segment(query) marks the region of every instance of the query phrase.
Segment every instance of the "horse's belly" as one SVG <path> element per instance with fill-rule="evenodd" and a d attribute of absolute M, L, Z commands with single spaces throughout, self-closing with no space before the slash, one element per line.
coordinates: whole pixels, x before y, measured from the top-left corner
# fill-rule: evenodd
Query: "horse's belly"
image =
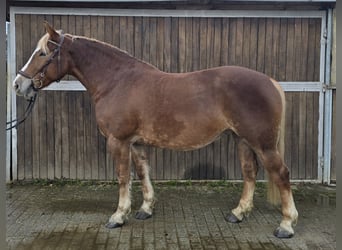
<path fill-rule="evenodd" d="M 201 131 L 200 129 L 193 128 L 181 131 L 177 134 L 173 131 L 172 133 L 168 131 L 158 131 L 154 133 L 147 133 L 141 136 L 138 142 L 158 147 L 184 151 L 188 150 L 192 150 L 196 149 L 201 148 L 211 143 L 220 137 L 221 133 L 227 128 L 221 128 L 214 131 L 209 132 L 205 130 Z"/>

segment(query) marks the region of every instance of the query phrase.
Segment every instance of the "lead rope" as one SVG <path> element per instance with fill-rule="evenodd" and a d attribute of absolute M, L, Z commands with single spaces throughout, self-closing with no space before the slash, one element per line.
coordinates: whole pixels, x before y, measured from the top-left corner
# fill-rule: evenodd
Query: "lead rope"
<path fill-rule="evenodd" d="M 14 128 L 16 128 L 25 121 L 31 112 L 33 108 L 36 98 L 37 94 L 35 94 L 29 101 L 29 103 L 26 109 L 22 118 L 20 119 L 15 119 L 11 121 L 7 122 L 6 121 L 6 127 L 6 131 L 10 130 Z M 7 127 L 7 126 L 11 126 L 9 127 Z M 16 124 L 13 124 L 14 123 Z"/>

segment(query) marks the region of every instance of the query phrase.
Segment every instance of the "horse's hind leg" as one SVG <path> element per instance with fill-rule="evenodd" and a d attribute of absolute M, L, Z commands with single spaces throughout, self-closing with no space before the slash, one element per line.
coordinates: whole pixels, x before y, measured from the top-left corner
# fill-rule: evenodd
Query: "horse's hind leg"
<path fill-rule="evenodd" d="M 134 147 L 132 147 L 132 157 L 136 168 L 137 174 L 140 179 L 142 183 L 142 187 L 143 197 L 144 200 L 142 205 L 139 211 L 138 211 L 135 216 L 137 220 L 138 219 L 144 220 L 150 218 L 152 215 L 154 203 L 155 202 L 154 195 L 154 191 L 150 180 L 149 171 L 149 166 L 147 162 L 147 159 L 145 151 L 141 149 L 138 149 Z"/>
<path fill-rule="evenodd" d="M 284 163 L 278 151 L 276 150 L 268 150 L 260 153 L 260 159 L 263 165 L 268 172 L 270 181 L 272 181 L 278 188 L 280 193 L 280 197 L 282 206 L 282 211 L 283 217 L 279 227 L 274 231 L 274 235 L 279 238 L 289 238 L 294 235 L 294 231 L 291 225 L 297 223 L 298 213 L 295 206 L 291 189 L 289 177 L 289 171 L 287 167 Z"/>
<path fill-rule="evenodd" d="M 244 140 L 240 140 L 238 144 L 238 152 L 241 166 L 243 175 L 244 181 L 243 191 L 238 205 L 235 209 L 233 209 L 231 214 L 226 217 L 225 219 L 230 222 L 235 223 L 241 222 L 245 216 L 247 216 L 253 207 L 253 198 L 255 187 L 255 182 L 258 169 L 256 160 L 256 156 L 252 149 L 248 146 Z"/>

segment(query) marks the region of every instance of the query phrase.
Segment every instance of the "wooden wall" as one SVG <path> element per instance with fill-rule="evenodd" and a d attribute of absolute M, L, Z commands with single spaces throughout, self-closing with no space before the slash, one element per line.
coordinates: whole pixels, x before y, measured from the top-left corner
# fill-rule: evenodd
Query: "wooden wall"
<path fill-rule="evenodd" d="M 222 65 L 240 65 L 263 72 L 280 81 L 319 81 L 321 19 L 293 18 L 216 18 L 136 17 L 24 15 L 20 14 L 15 16 L 17 63 L 17 71 L 23 66 L 33 51 L 39 38 L 44 34 L 43 21 L 47 20 L 58 29 L 62 29 L 67 33 L 88 36 L 113 44 L 165 71 L 172 72 L 184 72 Z M 51 179 L 58 178 L 108 180 L 115 178 L 113 162 L 106 148 L 106 141 L 98 132 L 94 116 L 94 111 L 87 92 L 41 91 L 31 116 L 18 130 L 18 179 L 47 178 Z M 234 180 L 242 178 L 234 141 L 231 135 L 224 134 L 219 140 L 204 148 L 189 152 L 179 152 L 147 147 L 151 165 L 151 174 L 153 179 L 163 180 L 176 179 L 225 179 Z M 317 179 L 317 152 L 319 96 L 318 92 L 287 92 L 286 137 L 286 155 L 285 160 L 291 171 L 291 179 Z M 17 98 L 18 117 L 24 112 L 27 103 L 21 98 Z M 264 178 L 262 169 L 259 174 L 259 178 Z"/>

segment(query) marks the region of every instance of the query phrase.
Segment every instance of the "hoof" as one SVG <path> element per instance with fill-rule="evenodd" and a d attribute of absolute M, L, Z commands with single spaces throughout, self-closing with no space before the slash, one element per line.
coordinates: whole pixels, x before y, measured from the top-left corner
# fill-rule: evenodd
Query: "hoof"
<path fill-rule="evenodd" d="M 124 223 L 115 223 L 109 222 L 104 226 L 109 229 L 110 229 L 122 227 Z"/>
<path fill-rule="evenodd" d="M 225 218 L 225 220 L 231 223 L 239 223 L 243 221 L 239 219 L 233 214 L 229 214 L 231 215 L 227 215 Z"/>
<path fill-rule="evenodd" d="M 141 220 L 145 220 L 152 217 L 152 214 L 149 214 L 143 211 L 139 211 L 135 214 L 135 218 Z"/>
<path fill-rule="evenodd" d="M 273 234 L 278 238 L 292 238 L 294 234 L 280 227 L 278 227 L 274 232 Z"/>

